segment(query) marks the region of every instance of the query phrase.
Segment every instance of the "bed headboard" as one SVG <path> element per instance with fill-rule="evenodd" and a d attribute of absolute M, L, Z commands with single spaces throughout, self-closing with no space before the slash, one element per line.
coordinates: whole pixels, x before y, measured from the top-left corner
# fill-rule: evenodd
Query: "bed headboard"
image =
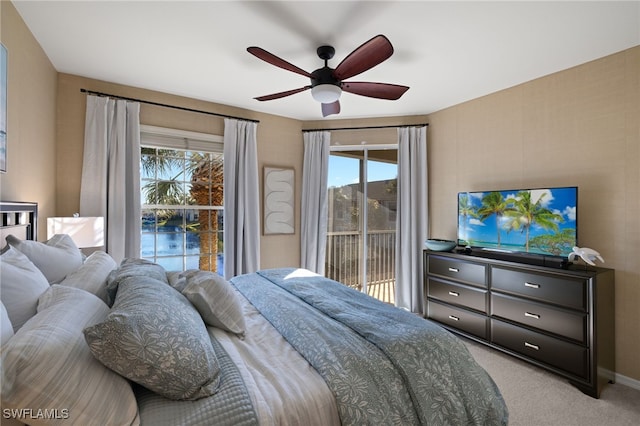
<path fill-rule="evenodd" d="M 37 203 L 27 202 L 14 202 L 0 201 L 0 213 L 1 217 L 0 230 L 0 247 L 4 248 L 6 244 L 5 237 L 11 234 L 23 240 L 37 240 L 37 223 L 38 207 Z"/>

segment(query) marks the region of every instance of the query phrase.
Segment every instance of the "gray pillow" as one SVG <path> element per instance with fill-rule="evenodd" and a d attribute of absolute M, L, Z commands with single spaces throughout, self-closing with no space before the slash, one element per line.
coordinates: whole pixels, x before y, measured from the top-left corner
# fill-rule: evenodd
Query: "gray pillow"
<path fill-rule="evenodd" d="M 179 400 L 193 400 L 214 394 L 219 386 L 219 365 L 206 328 L 198 313 L 186 298 L 167 284 L 147 276 L 130 276 L 120 280 L 114 306 L 104 322 L 84 329 L 85 338 L 93 355 L 105 365 L 125 377 L 167 398 Z"/>
<path fill-rule="evenodd" d="M 45 276 L 50 284 L 58 283 L 81 266 L 83 261 L 83 255 L 70 236 L 66 234 L 57 234 L 44 243 L 31 240 L 22 240 L 12 235 L 6 237 L 7 243 L 27 256 L 38 268 Z"/>
<path fill-rule="evenodd" d="M 187 298 L 196 308 L 204 320 L 208 325 L 220 328 L 231 332 L 244 339 L 245 331 L 245 322 L 240 302 L 234 287 L 226 280 L 215 272 L 203 271 L 197 271 L 186 275 L 186 285 L 182 292 Z"/>
<path fill-rule="evenodd" d="M 103 320 L 110 311 L 105 303 L 95 296 L 83 290 L 65 286 L 53 285 L 40 296 L 37 314 L 26 323 L 2 348 L 3 377 L 2 386 L 2 409 L 29 409 L 34 411 L 57 409 L 61 416 L 56 420 L 37 417 L 27 418 L 31 425 L 47 424 L 102 425 L 139 425 L 138 409 L 135 396 L 128 381 L 103 365 L 93 357 L 86 343 L 82 332 L 83 328 Z"/>
<path fill-rule="evenodd" d="M 5 344 L 14 334 L 13 326 L 9 317 L 6 309 L 3 303 L 0 302 L 0 347 L 4 346 Z"/>
<path fill-rule="evenodd" d="M 6 309 L 14 331 L 17 332 L 20 327 L 36 314 L 39 297 L 50 287 L 46 277 L 42 273 L 29 259 L 26 255 L 10 246 L 0 257 L 0 298 Z"/>
<path fill-rule="evenodd" d="M 107 303 L 110 307 L 114 303 L 119 284 L 124 278 L 133 277 L 147 276 L 163 282 L 169 284 L 166 271 L 162 266 L 145 259 L 131 258 L 125 258 L 121 263 L 118 268 L 110 273 L 107 279 L 106 289 L 107 295 Z"/>
<path fill-rule="evenodd" d="M 111 272 L 117 268 L 117 263 L 110 255 L 103 251 L 96 251 L 87 257 L 83 264 L 74 272 L 66 276 L 64 280 L 59 283 L 61 285 L 83 289 L 97 296 L 106 303 L 108 302 L 106 286 L 108 277 Z"/>

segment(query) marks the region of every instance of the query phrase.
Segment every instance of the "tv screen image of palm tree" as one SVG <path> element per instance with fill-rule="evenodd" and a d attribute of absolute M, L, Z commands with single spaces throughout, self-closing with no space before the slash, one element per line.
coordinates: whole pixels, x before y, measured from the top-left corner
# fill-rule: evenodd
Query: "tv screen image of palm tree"
<path fill-rule="evenodd" d="M 461 245 L 557 256 L 567 256 L 576 244 L 577 187 L 561 188 L 481 192 L 463 192 L 458 194 L 458 238 Z"/>

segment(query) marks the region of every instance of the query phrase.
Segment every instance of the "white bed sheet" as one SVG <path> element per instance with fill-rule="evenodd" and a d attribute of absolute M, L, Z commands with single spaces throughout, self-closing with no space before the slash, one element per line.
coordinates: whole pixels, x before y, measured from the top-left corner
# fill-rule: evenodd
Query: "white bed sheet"
<path fill-rule="evenodd" d="M 334 396 L 322 378 L 315 370 L 250 303 L 244 296 L 238 293 L 242 304 L 246 325 L 246 338 L 242 340 L 236 336 L 223 330 L 211 327 L 209 329 L 223 346 L 238 367 L 251 396 L 259 421 L 261 425 L 283 425 L 328 426 L 341 424 Z"/>

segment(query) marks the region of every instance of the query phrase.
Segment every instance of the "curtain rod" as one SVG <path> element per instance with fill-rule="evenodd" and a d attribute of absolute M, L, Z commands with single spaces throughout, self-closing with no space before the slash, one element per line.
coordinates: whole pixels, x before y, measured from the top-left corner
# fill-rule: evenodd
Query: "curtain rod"
<path fill-rule="evenodd" d="M 401 125 L 393 125 L 373 126 L 351 127 L 336 128 L 324 129 L 303 129 L 302 132 L 325 131 L 333 131 L 352 130 L 356 130 L 379 129 L 388 128 L 411 127 L 417 127 L 428 126 L 428 123 L 421 123 L 423 124 Z"/>
<path fill-rule="evenodd" d="M 259 120 L 250 119 L 206 111 L 171 105 L 149 101 L 116 95 L 93 91 L 82 88 L 81 87 L 80 92 L 99 96 L 103 96 L 110 97 L 125 100 L 153 105 L 163 107 L 176 109 L 191 112 L 193 112 L 211 115 L 227 118 L 235 119 L 259 123 Z"/>

